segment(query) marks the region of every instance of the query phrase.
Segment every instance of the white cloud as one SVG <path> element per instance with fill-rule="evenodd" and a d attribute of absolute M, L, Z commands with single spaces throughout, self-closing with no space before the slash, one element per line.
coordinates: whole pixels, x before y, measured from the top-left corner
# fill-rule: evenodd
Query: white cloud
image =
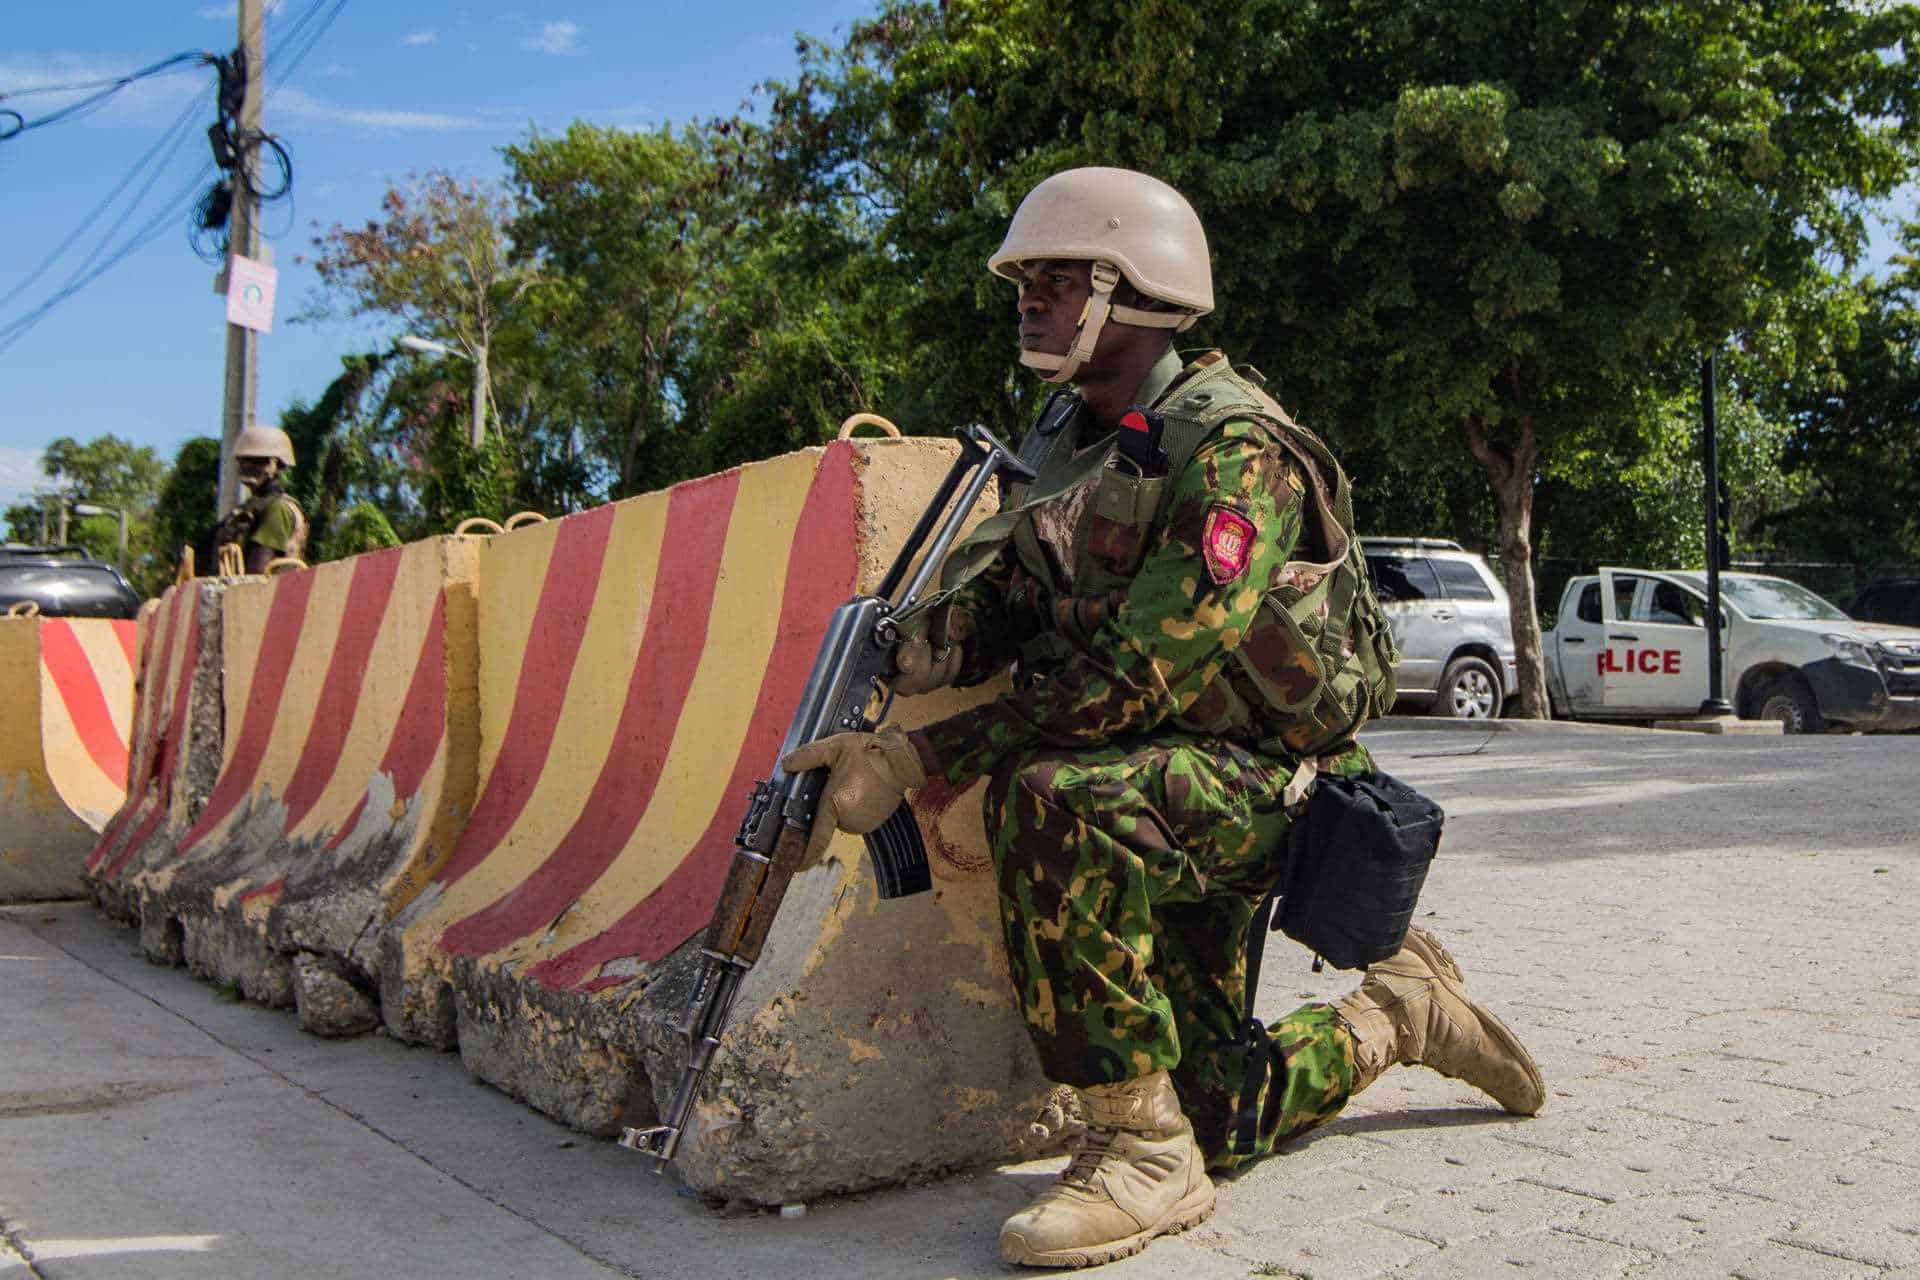
<path fill-rule="evenodd" d="M 351 108 L 328 102 L 296 88 L 284 87 L 271 99 L 277 113 L 311 121 L 353 125 L 367 128 L 400 132 L 440 132 L 498 127 L 477 118 L 443 113 L 381 108 Z"/>
<path fill-rule="evenodd" d="M 645 103 L 632 103 L 626 105 L 596 109 L 583 109 L 578 113 L 582 118 L 614 124 L 628 125 L 654 123 L 659 117 L 659 108 Z"/>
<path fill-rule="evenodd" d="M 238 0 L 228 0 L 227 3 L 203 6 L 194 11 L 202 19 L 216 20 L 224 19 L 233 20 L 238 18 Z M 270 15 L 276 15 L 284 6 L 287 0 L 265 0 L 265 12 Z"/>
<path fill-rule="evenodd" d="M 410 33 L 402 38 L 401 43 L 407 46 L 423 46 L 435 44 L 437 38 L 437 32 L 431 29 Z"/>
<path fill-rule="evenodd" d="M 126 77 L 145 64 L 119 57 L 67 52 L 0 57 L 0 90 L 10 94 L 74 84 L 92 84 Z M 133 119 L 147 124 L 154 112 L 181 108 L 189 98 L 204 97 L 212 81 L 212 70 L 187 62 L 176 71 L 135 81 L 102 101 L 97 114 L 81 117 L 121 124 Z M 90 89 L 46 94 L 10 104 L 31 119 L 73 105 L 97 90 Z"/>
<path fill-rule="evenodd" d="M 534 51 L 558 55 L 580 52 L 577 42 L 582 30 L 578 23 L 566 20 L 543 22 L 540 32 L 522 42 L 524 48 Z"/>

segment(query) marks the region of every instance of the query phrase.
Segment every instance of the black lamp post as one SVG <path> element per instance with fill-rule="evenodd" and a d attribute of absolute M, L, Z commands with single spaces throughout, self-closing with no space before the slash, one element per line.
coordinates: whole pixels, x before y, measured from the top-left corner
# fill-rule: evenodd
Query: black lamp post
<path fill-rule="evenodd" d="M 1725 696 L 1722 647 L 1720 573 L 1728 557 L 1728 545 L 1722 526 L 1725 505 L 1718 474 L 1716 403 L 1716 354 L 1711 348 L 1702 362 L 1701 379 L 1706 520 L 1706 546 L 1708 695 L 1699 708 L 1702 715 L 1731 716 L 1735 710 Z"/>

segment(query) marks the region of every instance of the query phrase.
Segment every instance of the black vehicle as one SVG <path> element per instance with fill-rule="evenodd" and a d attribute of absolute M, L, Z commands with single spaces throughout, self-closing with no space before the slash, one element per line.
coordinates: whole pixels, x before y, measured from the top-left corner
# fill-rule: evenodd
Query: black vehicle
<path fill-rule="evenodd" d="M 26 546 L 10 544 L 0 548 L 0 615 L 21 601 L 30 601 L 38 606 L 41 617 L 134 618 L 142 599 L 116 567 L 94 558 L 85 548 L 77 546 Z"/>
<path fill-rule="evenodd" d="M 1864 621 L 1883 622 L 1920 628 L 1920 578 L 1886 580 L 1870 584 L 1845 606 L 1845 611 L 1850 617 Z"/>

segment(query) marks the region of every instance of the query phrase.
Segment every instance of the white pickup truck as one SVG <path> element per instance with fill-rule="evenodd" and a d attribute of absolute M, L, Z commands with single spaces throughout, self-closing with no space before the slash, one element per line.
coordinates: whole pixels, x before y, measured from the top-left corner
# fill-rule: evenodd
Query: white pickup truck
<path fill-rule="evenodd" d="M 1789 580 L 1728 571 L 1721 574 L 1723 692 L 1743 719 L 1779 719 L 1787 732 L 1821 732 L 1829 729 L 1889 732 L 1920 728 L 1920 629 L 1854 620 L 1828 601 Z M 1544 635 L 1542 643 L 1549 693 L 1556 716 L 1579 719 L 1642 719 L 1695 714 L 1708 694 L 1705 574 L 1604 567 L 1598 574 L 1573 577 L 1564 590 L 1555 627 Z"/>

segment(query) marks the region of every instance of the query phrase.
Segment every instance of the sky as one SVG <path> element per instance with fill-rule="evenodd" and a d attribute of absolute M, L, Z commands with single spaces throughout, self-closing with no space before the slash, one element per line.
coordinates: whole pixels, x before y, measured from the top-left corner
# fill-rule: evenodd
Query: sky
<path fill-rule="evenodd" d="M 339 370 L 339 357 L 383 345 L 396 331 L 367 322 L 288 323 L 318 289 L 311 268 L 296 265 L 319 229 L 374 219 L 384 190 L 429 167 L 486 179 L 503 174 L 499 150 L 537 130 L 558 134 L 574 119 L 641 129 L 735 111 L 762 79 L 793 77 L 795 32 L 832 38 L 877 8 L 873 0 L 590 0 L 511 4 L 339 0 L 336 17 L 295 65 L 302 41 L 275 37 L 316 31 L 337 0 L 268 0 L 266 130 L 282 139 L 294 164 L 293 198 L 269 206 L 262 221 L 280 277 L 274 329 L 260 339 L 259 418 L 271 421 L 292 399 L 316 400 Z M 205 127 L 214 120 L 212 69 L 195 67 L 140 81 L 94 113 L 0 140 L 0 507 L 44 483 L 38 451 L 61 435 L 85 441 L 109 433 L 152 447 L 167 461 L 188 437 L 219 434 L 226 338 L 224 300 L 213 292 L 215 269 L 191 250 L 185 210 L 167 213 L 169 201 L 210 184 Z M 0 105 L 33 119 L 82 95 L 21 92 L 119 76 L 185 51 L 229 52 L 238 39 L 234 0 L 71 0 L 58 4 L 11 4 L 0 59 Z M 151 220 L 155 235 L 7 345 L 10 326 L 63 288 L 97 251 L 119 246 Z M 180 142 L 142 163 L 170 135 Z"/>

